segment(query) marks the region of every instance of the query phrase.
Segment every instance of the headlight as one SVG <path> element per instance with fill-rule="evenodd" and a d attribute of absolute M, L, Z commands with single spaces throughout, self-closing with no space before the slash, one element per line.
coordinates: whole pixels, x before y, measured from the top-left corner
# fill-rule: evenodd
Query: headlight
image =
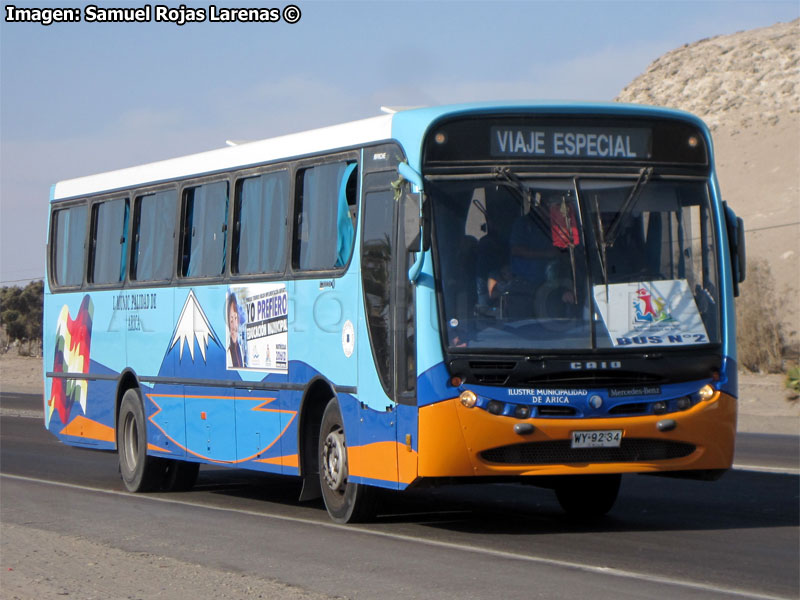
<path fill-rule="evenodd" d="M 698 391 L 698 395 L 702 401 L 706 401 L 710 400 L 714 396 L 716 392 L 712 386 L 708 384 L 706 384 Z"/>
<path fill-rule="evenodd" d="M 460 400 L 463 405 L 468 408 L 472 408 L 476 406 L 478 398 L 476 394 L 469 390 L 464 390 L 460 395 Z"/>

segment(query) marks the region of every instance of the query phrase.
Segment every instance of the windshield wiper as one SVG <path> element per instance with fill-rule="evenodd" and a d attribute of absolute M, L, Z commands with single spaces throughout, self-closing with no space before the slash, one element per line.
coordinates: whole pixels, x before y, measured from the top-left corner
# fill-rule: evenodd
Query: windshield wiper
<path fill-rule="evenodd" d="M 603 243 L 604 251 L 606 247 L 613 247 L 619 232 L 622 221 L 630 215 L 636 202 L 640 196 L 641 191 L 648 182 L 653 172 L 653 167 L 645 167 L 640 170 L 639 176 L 630 192 L 605 234 L 605 240 Z M 602 223 L 599 231 L 602 233 Z"/>
<path fill-rule="evenodd" d="M 530 188 L 515 174 L 507 167 L 494 167 L 493 174 L 496 179 L 500 179 L 502 184 L 517 192 L 518 197 L 530 206 L 530 217 L 546 236 L 550 237 L 555 233 L 557 238 L 562 239 L 567 247 L 572 248 L 576 247 L 570 228 L 569 219 L 564 219 L 567 224 L 566 228 L 560 223 L 551 220 L 549 210 L 544 206 L 539 198 L 534 198 Z"/>
<path fill-rule="evenodd" d="M 530 208 L 530 215 L 533 221 L 545 235 L 550 236 L 551 232 L 549 222 L 549 214 L 545 213 L 544 207 L 538 201 L 534 199 L 531 191 L 509 167 L 495 167 L 492 174 L 505 185 L 516 192 L 518 197 L 523 203 L 523 210 L 526 203 Z"/>
<path fill-rule="evenodd" d="M 558 210 L 564 221 L 563 225 L 556 220 L 552 219 L 550 212 L 541 202 L 540 198 L 534 199 L 530 188 L 524 184 L 520 178 L 507 167 L 496 167 L 493 171 L 494 176 L 517 193 L 519 198 L 530 207 L 530 217 L 547 237 L 552 239 L 555 246 L 555 239 L 559 238 L 569 250 L 572 278 L 572 303 L 577 305 L 577 279 L 575 257 L 574 253 L 576 245 L 573 235 L 573 225 L 569 209 L 566 203 L 566 196 L 562 196 L 561 204 Z"/>
<path fill-rule="evenodd" d="M 604 229 L 598 198 L 594 197 L 594 213 L 596 217 L 595 230 L 602 274 L 606 293 L 606 302 L 608 302 L 609 291 L 607 249 L 613 246 L 619 234 L 621 222 L 632 212 L 635 203 L 638 199 L 643 188 L 649 180 L 653 172 L 652 167 L 641 168 L 637 180 L 608 229 Z M 576 181 L 576 194 L 578 187 Z"/>
<path fill-rule="evenodd" d="M 608 304 L 609 296 L 609 287 L 607 261 L 607 248 L 608 246 L 605 237 L 605 232 L 600 211 L 598 198 L 595 196 L 594 200 L 595 206 L 595 214 L 597 219 L 596 228 L 596 234 L 599 243 L 598 247 L 600 255 L 600 262 L 606 293 L 606 301 Z"/>

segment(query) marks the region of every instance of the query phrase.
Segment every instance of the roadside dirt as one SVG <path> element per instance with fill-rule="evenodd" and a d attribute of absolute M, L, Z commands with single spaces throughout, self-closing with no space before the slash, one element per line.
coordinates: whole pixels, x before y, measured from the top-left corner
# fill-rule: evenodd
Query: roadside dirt
<path fill-rule="evenodd" d="M 194 600 L 208 598 L 219 600 L 271 599 L 292 600 L 327 600 L 330 596 L 314 593 L 267 579 L 245 574 L 219 570 L 143 552 L 131 552 L 96 543 L 87 539 L 44 531 L 31 527 L 4 523 L 1 530 L 2 542 L 0 597 L 6 600 L 61 600 L 65 598 L 78 598 L 82 600 L 143 599 Z"/>

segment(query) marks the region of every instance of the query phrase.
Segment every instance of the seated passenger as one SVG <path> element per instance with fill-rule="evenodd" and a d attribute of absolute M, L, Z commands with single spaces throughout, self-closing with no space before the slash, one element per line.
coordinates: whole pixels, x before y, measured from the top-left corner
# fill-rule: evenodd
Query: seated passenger
<path fill-rule="evenodd" d="M 579 244 L 580 238 L 574 208 L 566 203 L 559 194 L 545 203 L 546 211 L 534 206 L 516 221 L 512 229 L 510 244 L 512 282 L 509 291 L 509 316 L 516 317 L 530 316 L 543 317 L 564 317 L 568 311 L 563 306 L 567 304 L 575 304 L 576 300 L 572 271 L 570 249 Z M 537 203 L 542 203 L 541 197 L 537 196 Z"/>

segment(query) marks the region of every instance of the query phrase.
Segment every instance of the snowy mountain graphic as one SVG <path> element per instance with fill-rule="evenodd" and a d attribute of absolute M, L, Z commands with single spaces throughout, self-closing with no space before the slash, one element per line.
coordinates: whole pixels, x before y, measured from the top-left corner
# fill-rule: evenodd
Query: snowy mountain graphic
<path fill-rule="evenodd" d="M 206 360 L 206 351 L 209 345 L 209 341 L 214 341 L 218 346 L 219 343 L 203 310 L 192 291 L 190 291 L 179 317 L 169 349 L 174 348 L 175 344 L 180 342 L 179 351 L 179 360 L 182 359 L 184 344 L 188 345 L 191 358 L 194 363 L 195 339 L 205 362 Z"/>

